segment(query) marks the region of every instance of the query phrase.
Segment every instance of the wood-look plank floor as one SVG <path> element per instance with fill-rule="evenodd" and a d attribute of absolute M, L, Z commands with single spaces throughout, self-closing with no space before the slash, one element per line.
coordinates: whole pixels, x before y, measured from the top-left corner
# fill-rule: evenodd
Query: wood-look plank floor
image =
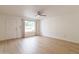
<path fill-rule="evenodd" d="M 26 38 L 22 39 L 15 39 L 3 41 L 0 42 L 0 53 L 3 54 L 70 54 L 79 53 L 79 44 L 72 43 L 65 41 L 52 38 L 43 37 L 39 36 L 35 36 L 35 37 Z"/>

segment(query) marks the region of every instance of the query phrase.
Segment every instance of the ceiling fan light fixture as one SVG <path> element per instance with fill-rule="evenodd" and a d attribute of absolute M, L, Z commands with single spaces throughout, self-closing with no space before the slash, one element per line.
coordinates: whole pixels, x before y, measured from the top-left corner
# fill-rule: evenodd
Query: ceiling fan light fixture
<path fill-rule="evenodd" d="M 38 15 L 34 18 L 39 19 L 41 19 L 41 17 L 42 16 Z"/>

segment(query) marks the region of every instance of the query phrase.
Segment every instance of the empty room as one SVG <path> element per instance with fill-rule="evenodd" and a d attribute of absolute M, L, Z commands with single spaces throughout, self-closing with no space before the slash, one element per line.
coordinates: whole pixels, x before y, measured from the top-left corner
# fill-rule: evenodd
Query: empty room
<path fill-rule="evenodd" d="M 79 5 L 0 5 L 0 54 L 78 54 L 79 52 Z"/>

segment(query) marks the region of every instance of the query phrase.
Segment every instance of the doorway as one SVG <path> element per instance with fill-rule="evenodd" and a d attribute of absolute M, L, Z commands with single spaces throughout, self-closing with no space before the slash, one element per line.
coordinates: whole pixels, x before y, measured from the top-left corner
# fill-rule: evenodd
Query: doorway
<path fill-rule="evenodd" d="M 28 21 L 24 21 L 24 33 L 25 37 L 34 36 L 36 32 L 36 22 L 32 20 L 26 20 Z"/>

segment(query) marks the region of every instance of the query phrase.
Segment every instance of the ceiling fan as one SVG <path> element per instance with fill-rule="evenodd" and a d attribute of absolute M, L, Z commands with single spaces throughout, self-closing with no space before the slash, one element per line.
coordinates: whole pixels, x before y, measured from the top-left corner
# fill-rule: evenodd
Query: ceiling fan
<path fill-rule="evenodd" d="M 37 15 L 42 16 L 46 16 L 43 11 L 37 11 Z"/>
<path fill-rule="evenodd" d="M 46 16 L 47 16 L 43 10 L 38 10 L 36 13 L 36 14 L 35 18 L 38 19 L 42 19 Z"/>

